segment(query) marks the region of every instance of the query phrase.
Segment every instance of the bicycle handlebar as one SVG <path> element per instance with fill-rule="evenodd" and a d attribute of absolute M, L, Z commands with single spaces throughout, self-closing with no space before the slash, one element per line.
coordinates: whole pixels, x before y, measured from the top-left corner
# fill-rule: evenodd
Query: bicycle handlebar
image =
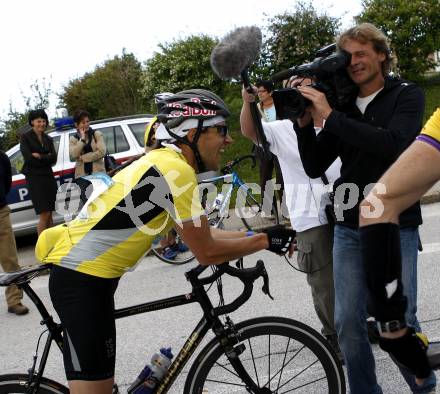
<path fill-rule="evenodd" d="M 229 304 L 214 308 L 214 314 L 217 316 L 233 312 L 243 305 L 248 300 L 252 294 L 253 288 L 253 284 L 258 277 L 262 277 L 264 282 L 262 289 L 263 292 L 272 298 L 269 289 L 269 278 L 263 261 L 259 259 L 254 267 L 241 269 L 235 268 L 226 263 L 217 266 L 217 270 L 211 275 L 207 277 L 199 279 L 198 276 L 208 267 L 204 266 L 198 266 L 186 273 L 187 278 L 194 286 L 211 284 L 225 273 L 231 276 L 238 278 L 243 283 L 244 287 L 243 292 L 233 301 Z"/>
<path fill-rule="evenodd" d="M 230 173 L 233 167 L 237 165 L 241 162 L 245 160 L 250 159 L 252 160 L 252 168 L 255 168 L 256 164 L 256 159 L 254 155 L 247 155 L 240 157 L 233 160 L 229 162 L 221 169 L 221 173 L 226 174 L 226 173 Z"/>

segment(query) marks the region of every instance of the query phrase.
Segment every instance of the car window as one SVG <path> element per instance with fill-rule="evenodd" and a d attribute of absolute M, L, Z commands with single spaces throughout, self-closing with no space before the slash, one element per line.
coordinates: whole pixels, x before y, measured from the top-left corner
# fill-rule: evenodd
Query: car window
<path fill-rule="evenodd" d="M 9 157 L 10 162 L 11 162 L 12 171 L 12 175 L 15 175 L 20 174 L 24 163 L 24 159 L 20 149 L 13 154 Z"/>
<path fill-rule="evenodd" d="M 12 175 L 16 175 L 21 173 L 24 162 L 24 158 L 20 149 L 19 149 L 9 157 L 11 164 L 12 171 Z M 58 155 L 59 146 L 60 142 L 60 136 L 55 136 L 53 137 L 52 138 L 54 143 L 54 147 L 57 155 Z"/>
<path fill-rule="evenodd" d="M 60 143 L 61 136 L 57 135 L 59 136 L 56 136 L 52 137 L 54 145 L 54 148 L 57 155 L 58 156 L 59 147 Z"/>
<path fill-rule="evenodd" d="M 133 133 L 138 143 L 141 147 L 144 147 L 144 137 L 146 128 L 149 123 L 150 122 L 141 122 L 143 123 L 128 124 L 129 127 Z"/>
<path fill-rule="evenodd" d="M 111 126 L 109 127 L 100 128 L 99 131 L 103 134 L 108 154 L 112 154 L 129 150 L 129 144 L 121 127 L 122 126 Z"/>

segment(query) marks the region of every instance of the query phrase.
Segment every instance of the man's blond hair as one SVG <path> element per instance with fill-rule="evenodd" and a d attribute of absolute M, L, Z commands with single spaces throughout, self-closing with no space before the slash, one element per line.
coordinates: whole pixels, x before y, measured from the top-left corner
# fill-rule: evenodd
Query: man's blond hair
<path fill-rule="evenodd" d="M 385 54 L 385 59 L 382 63 L 382 72 L 383 76 L 388 75 L 394 64 L 394 58 L 391 53 L 389 42 L 387 38 L 383 32 L 371 23 L 362 23 L 349 29 L 339 35 L 336 42 L 338 48 L 342 49 L 346 41 L 350 39 L 357 41 L 363 44 L 370 42 L 372 43 L 373 47 L 376 52 Z"/>

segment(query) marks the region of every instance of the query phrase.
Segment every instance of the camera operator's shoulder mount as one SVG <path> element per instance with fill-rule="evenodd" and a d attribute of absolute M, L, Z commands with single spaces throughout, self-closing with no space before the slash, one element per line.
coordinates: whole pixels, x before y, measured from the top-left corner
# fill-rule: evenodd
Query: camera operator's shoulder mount
<path fill-rule="evenodd" d="M 308 78 L 312 78 L 313 82 L 311 86 L 324 93 L 331 107 L 339 110 L 343 109 L 358 92 L 358 87 L 353 83 L 346 70 L 351 61 L 351 54 L 343 50 L 337 50 L 335 43 L 322 48 L 316 52 L 316 58 L 310 63 L 305 64 L 282 71 L 276 74 L 271 78 L 273 82 L 279 82 L 290 78 L 294 76 Z M 306 107 L 310 104 L 310 101 L 303 97 L 299 91 L 295 88 L 274 89 L 273 98 L 277 114 L 282 119 L 289 119 L 293 120 L 303 115 Z"/>

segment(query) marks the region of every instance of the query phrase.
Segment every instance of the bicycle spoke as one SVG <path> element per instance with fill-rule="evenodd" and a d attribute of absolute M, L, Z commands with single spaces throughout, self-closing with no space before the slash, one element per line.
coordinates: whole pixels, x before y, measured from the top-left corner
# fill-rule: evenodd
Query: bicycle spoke
<path fill-rule="evenodd" d="M 248 341 L 251 354 L 253 364 L 256 377 L 257 381 L 257 385 L 260 386 L 258 375 L 257 371 L 256 366 L 255 360 L 252 347 L 250 340 L 250 338 L 248 338 Z"/>
<path fill-rule="evenodd" d="M 214 383 L 223 384 L 234 386 L 242 387 L 246 387 L 246 385 L 244 384 L 234 383 L 217 380 L 211 379 L 209 379 L 207 377 L 206 382 L 210 382 Z"/>
<path fill-rule="evenodd" d="M 277 390 L 278 390 L 283 387 L 297 377 L 302 374 L 309 369 L 319 361 L 319 359 L 318 359 L 309 365 L 305 367 L 297 374 L 286 382 L 280 386 L 281 378 L 282 373 L 285 367 L 291 363 L 305 347 L 306 346 L 302 346 L 290 359 L 287 363 L 285 363 L 285 359 L 287 355 L 288 350 L 287 346 L 286 351 L 285 357 L 283 361 L 283 364 L 276 374 L 271 377 L 269 376 L 269 381 L 262 387 L 266 387 L 270 388 L 270 382 L 275 379 L 278 374 L 280 375 L 279 381 L 278 383 Z M 315 380 L 317 381 L 322 380 L 322 378 Z M 289 337 L 289 341 L 290 343 L 290 339 Z M 309 383 L 305 384 L 308 385 Z"/>
<path fill-rule="evenodd" d="M 301 371 L 297 374 L 287 381 L 282 385 L 279 387 L 281 388 L 285 386 L 285 385 L 289 383 L 294 379 L 295 379 L 300 375 L 310 368 L 319 361 L 318 358 L 317 360 L 306 368 Z M 322 379 L 322 378 L 315 380 L 318 381 Z"/>
<path fill-rule="evenodd" d="M 227 368 L 226 367 L 225 365 L 221 364 L 218 362 L 216 362 L 215 365 L 217 365 L 231 374 L 237 377 L 238 378 L 240 378 L 238 374 L 234 371 L 231 370 Z"/>
<path fill-rule="evenodd" d="M 297 390 L 301 388 L 303 388 L 311 384 L 315 383 L 324 379 L 326 379 L 326 376 L 323 377 L 318 379 L 317 379 L 308 383 L 306 383 L 302 385 L 296 387 L 292 389 L 283 392 L 279 392 L 278 390 L 277 394 L 284 394 L 289 393 L 293 391 Z"/>
<path fill-rule="evenodd" d="M 270 372 L 271 352 L 271 345 L 270 347 L 271 341 L 271 335 L 269 335 L 268 338 L 268 357 L 269 355 L 268 364 L 268 374 L 269 380 L 271 375 Z M 268 384 L 268 388 L 270 389 L 270 380 L 266 383 Z"/>
<path fill-rule="evenodd" d="M 280 385 L 283 371 L 286 364 L 285 363 L 285 359 L 286 361 L 289 346 L 291 339 L 292 338 L 288 338 L 288 340 L 285 353 L 279 377 L 277 387 L 277 392 L 279 389 Z"/>
<path fill-rule="evenodd" d="M 286 366 L 294 359 L 295 359 L 300 352 L 306 347 L 303 345 L 289 360 L 286 364 L 282 366 L 272 378 L 269 375 L 269 380 L 264 387 L 265 387 L 274 379 L 275 379 L 278 374 L 281 374 L 281 372 L 284 368 Z"/>

